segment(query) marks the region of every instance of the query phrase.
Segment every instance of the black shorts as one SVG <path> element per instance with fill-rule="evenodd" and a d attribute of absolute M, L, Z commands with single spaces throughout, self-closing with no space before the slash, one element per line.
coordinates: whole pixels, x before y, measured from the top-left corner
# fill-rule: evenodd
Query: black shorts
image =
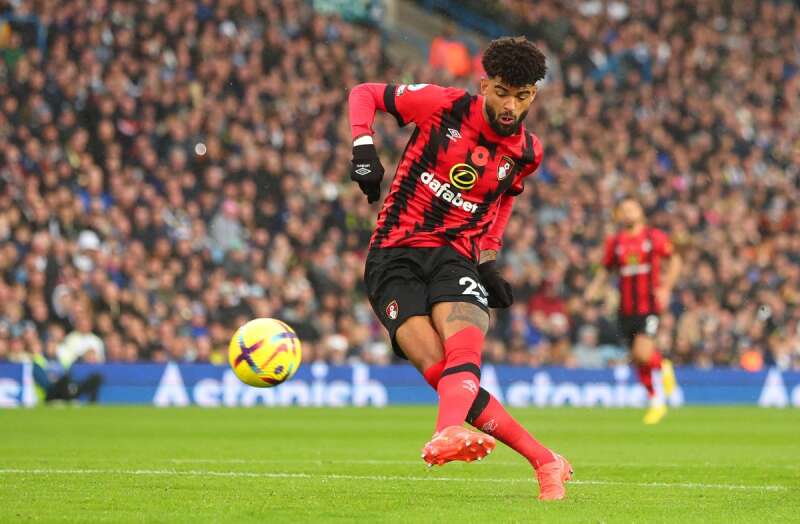
<path fill-rule="evenodd" d="M 642 315 L 619 315 L 619 327 L 623 338 L 630 348 L 634 340 L 637 335 L 642 334 L 651 337 L 655 337 L 657 333 L 659 325 L 659 316 L 656 314 Z"/>
<path fill-rule="evenodd" d="M 488 312 L 488 295 L 479 278 L 476 264 L 458 253 L 449 246 L 428 248 L 387 248 L 371 249 L 367 255 L 364 278 L 370 303 L 375 313 L 390 335 L 394 352 L 401 358 L 407 358 L 399 347 L 395 337 L 398 328 L 408 317 L 430 315 L 433 304 L 441 302 L 465 302 L 473 304 Z"/>

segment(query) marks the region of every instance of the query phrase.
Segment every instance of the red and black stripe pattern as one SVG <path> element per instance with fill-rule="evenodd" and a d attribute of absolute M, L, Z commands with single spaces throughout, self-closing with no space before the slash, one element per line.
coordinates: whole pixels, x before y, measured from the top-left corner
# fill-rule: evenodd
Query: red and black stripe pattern
<path fill-rule="evenodd" d="M 485 121 L 482 98 L 465 92 L 442 91 L 449 98 L 438 104 L 441 108 L 424 117 L 410 108 L 408 93 L 397 95 L 399 88 L 389 85 L 384 90 L 383 101 L 386 111 L 394 116 L 401 126 L 413 120 L 417 126 L 408 143 L 399 164 L 391 187 L 378 218 L 378 224 L 371 241 L 371 248 L 396 247 L 433 247 L 450 245 L 466 257 L 473 259 L 478 255 L 477 240 L 490 228 L 499 197 L 504 194 L 515 195 L 522 191 L 521 179 L 536 168 L 541 158 L 541 146 L 535 136 L 525 132 L 508 137 L 497 136 Z M 509 165 L 509 159 L 512 166 L 511 170 L 499 167 Z"/>
<path fill-rule="evenodd" d="M 635 233 L 624 231 L 609 238 L 606 243 L 605 265 L 610 269 L 619 271 L 620 313 L 624 315 L 646 315 L 660 313 L 660 307 L 656 300 L 655 292 L 660 283 L 661 259 L 671 255 L 672 247 L 666 235 L 659 229 L 645 227 Z"/>

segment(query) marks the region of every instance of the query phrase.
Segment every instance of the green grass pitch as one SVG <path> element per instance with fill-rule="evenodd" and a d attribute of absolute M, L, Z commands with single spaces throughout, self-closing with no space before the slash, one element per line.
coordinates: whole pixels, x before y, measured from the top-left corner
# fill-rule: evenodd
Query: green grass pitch
<path fill-rule="evenodd" d="M 141 407 L 54 407 L 0 411 L 0 522 L 36 521 L 195 522 L 620 522 L 800 522 L 800 411 L 747 408 L 686 408 L 672 411 L 659 427 L 641 425 L 639 410 L 533 409 L 515 410 L 514 414 L 545 443 L 568 457 L 576 469 L 575 481 L 568 486 L 568 500 L 544 503 L 535 500 L 538 490 L 528 464 L 503 445 L 484 461 L 470 464 L 455 463 L 428 471 L 420 459 L 420 450 L 432 431 L 435 407 L 398 407 L 383 409 L 161 409 Z"/>

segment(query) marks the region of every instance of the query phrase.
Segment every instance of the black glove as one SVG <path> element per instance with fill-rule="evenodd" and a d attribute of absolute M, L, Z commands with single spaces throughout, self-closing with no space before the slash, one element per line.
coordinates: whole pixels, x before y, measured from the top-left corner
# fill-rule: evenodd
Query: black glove
<path fill-rule="evenodd" d="M 352 169 L 350 175 L 351 180 L 357 182 L 361 190 L 367 197 L 369 204 L 378 201 L 380 197 L 381 183 L 384 173 L 384 169 L 378 157 L 374 144 L 365 144 L 353 147 Z"/>
<path fill-rule="evenodd" d="M 481 281 L 488 293 L 488 305 L 492 308 L 509 308 L 514 302 L 511 285 L 501 276 L 495 260 L 491 260 L 478 265 L 478 270 Z"/>

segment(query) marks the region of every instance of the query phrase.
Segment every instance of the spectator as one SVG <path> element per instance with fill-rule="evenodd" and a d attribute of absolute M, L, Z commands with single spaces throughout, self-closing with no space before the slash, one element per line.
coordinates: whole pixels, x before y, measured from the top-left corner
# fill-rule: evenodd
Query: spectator
<path fill-rule="evenodd" d="M 211 223 L 211 235 L 214 248 L 223 253 L 242 248 L 244 244 L 243 231 L 241 223 L 239 221 L 239 208 L 236 202 L 232 200 L 227 200 L 222 203 L 220 211 L 214 217 Z"/>
<path fill-rule="evenodd" d="M 57 349 L 57 357 L 62 366 L 69 367 L 76 361 L 80 360 L 90 363 L 105 362 L 105 347 L 103 341 L 99 336 L 92 332 L 92 317 L 90 313 L 86 311 L 82 311 L 77 314 L 75 321 L 75 329 L 67 335 Z"/>
<path fill-rule="evenodd" d="M 603 368 L 624 363 L 627 359 L 627 352 L 621 347 L 617 345 L 604 344 L 600 344 L 599 333 L 598 328 L 590 324 L 585 324 L 577 331 L 577 342 L 573 347 L 574 363 L 577 367 L 586 368 Z"/>
<path fill-rule="evenodd" d="M 578 340 L 573 349 L 576 366 L 584 368 L 604 368 L 606 363 L 600 353 L 598 345 L 598 329 L 590 325 L 584 325 L 578 332 Z"/>
<path fill-rule="evenodd" d="M 432 40 L 429 56 L 429 64 L 432 68 L 444 70 L 454 77 L 464 77 L 470 74 L 472 67 L 472 59 L 466 45 L 455 38 L 456 29 L 454 23 L 448 23 L 443 28 L 441 34 Z"/>

